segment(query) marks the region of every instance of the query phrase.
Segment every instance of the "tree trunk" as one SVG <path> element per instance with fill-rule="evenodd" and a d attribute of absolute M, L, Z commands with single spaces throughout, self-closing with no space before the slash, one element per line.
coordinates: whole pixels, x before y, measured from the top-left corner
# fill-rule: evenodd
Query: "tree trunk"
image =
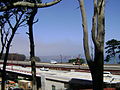
<path fill-rule="evenodd" d="M 105 21 L 104 23 L 104 0 L 94 0 L 94 14 L 93 18 L 92 33 L 92 38 L 94 45 L 95 49 L 94 50 L 95 54 L 94 52 L 94 60 L 91 60 L 89 49 L 88 36 L 87 21 L 84 5 L 84 0 L 78 0 L 80 5 L 80 7 L 82 18 L 83 33 L 84 35 L 83 39 L 85 56 L 89 67 L 91 72 L 93 85 L 93 90 L 103 90 L 103 73 L 104 57 L 104 33 L 105 35 L 104 27 L 105 29 L 104 25 Z"/>
<path fill-rule="evenodd" d="M 103 90 L 104 86 L 103 83 L 103 68 L 104 62 L 103 64 L 104 60 L 104 56 L 102 51 L 101 53 L 96 47 L 95 49 L 95 53 L 94 64 L 92 69 L 92 73 L 93 85 L 93 90 Z"/>
<path fill-rule="evenodd" d="M 37 86 L 36 75 L 36 71 L 35 58 L 35 54 L 34 43 L 33 30 L 33 24 L 34 18 L 37 12 L 37 8 L 35 8 L 35 10 L 34 8 L 30 14 L 30 17 L 28 21 L 29 30 L 29 34 L 30 46 L 30 54 L 31 66 L 32 80 L 32 90 L 37 90 Z"/>
<path fill-rule="evenodd" d="M 1 59 L 3 54 L 4 48 L 4 46 L 2 46 L 2 49 L 0 53 L 0 59 Z"/>
<path fill-rule="evenodd" d="M 2 81 L 1 90 L 5 90 L 5 86 L 6 76 L 6 68 L 8 56 L 10 47 L 10 45 L 14 36 L 14 34 L 12 34 L 12 35 L 8 42 L 6 49 L 6 51 L 3 64 L 2 77 Z M 14 33 L 15 33 L 15 32 L 14 31 Z"/>
<path fill-rule="evenodd" d="M 103 90 L 104 86 L 103 75 L 104 68 L 103 70 L 104 62 L 104 44 L 105 30 L 105 25 L 104 10 L 104 4 L 105 4 L 104 0 L 98 0 L 97 5 L 97 11 L 98 9 L 97 14 L 97 34 L 95 38 L 96 38 L 96 42 L 94 42 L 95 50 L 94 65 L 94 74 L 92 74 L 93 82 L 93 89 L 96 90 Z"/>
<path fill-rule="evenodd" d="M 115 54 L 113 58 L 114 58 L 114 64 L 117 64 L 117 60 Z"/>

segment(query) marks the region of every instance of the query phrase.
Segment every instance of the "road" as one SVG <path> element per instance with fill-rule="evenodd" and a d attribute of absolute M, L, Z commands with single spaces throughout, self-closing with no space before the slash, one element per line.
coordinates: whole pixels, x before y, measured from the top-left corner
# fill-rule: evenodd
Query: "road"
<path fill-rule="evenodd" d="M 89 65 L 73 65 L 69 63 L 64 63 L 60 64 L 62 63 L 54 64 L 48 63 L 36 62 L 36 66 L 39 67 L 43 67 L 54 68 L 58 68 L 71 69 L 85 69 L 85 70 L 89 69 L 88 66 Z M 104 70 L 113 70 L 114 71 L 115 70 L 120 72 L 120 65 L 118 64 L 107 64 L 105 65 L 104 66 Z M 9 59 L 8 63 L 11 64 L 21 65 L 26 66 L 30 66 L 31 64 L 31 62 L 29 61 L 10 61 Z M 0 64 L 1 63 L 4 61 L 0 60 Z"/>

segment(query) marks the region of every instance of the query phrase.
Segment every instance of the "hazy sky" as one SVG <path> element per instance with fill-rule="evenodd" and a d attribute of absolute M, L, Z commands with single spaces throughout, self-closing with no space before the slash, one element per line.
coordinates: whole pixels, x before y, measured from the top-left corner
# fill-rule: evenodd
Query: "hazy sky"
<path fill-rule="evenodd" d="M 83 35 L 81 23 L 81 16 L 78 3 L 78 0 L 64 0 L 58 4 L 48 8 L 45 8 L 39 9 L 37 15 L 36 14 L 36 19 L 39 19 L 38 23 L 34 24 L 34 34 L 36 53 L 37 56 L 59 55 L 76 55 L 80 54 L 83 56 L 84 56 L 83 43 Z M 105 33 L 106 33 L 105 39 L 106 41 L 111 39 L 114 38 L 120 40 L 120 11 L 119 13 L 120 7 L 120 0 L 107 0 L 105 11 L 106 25 L 106 29 Z M 10 51 L 16 53 L 21 53 L 27 55 L 29 55 L 29 42 L 27 34 L 26 36 L 27 28 L 22 28 L 17 31 L 21 34 L 16 34 L 16 35 L 12 43 L 12 47 Z M 93 0 L 85 0 L 85 4 L 87 13 L 88 26 L 89 30 L 89 35 L 90 37 L 91 23 L 91 18 L 93 14 L 92 9 L 93 11 Z M 91 37 L 89 40 L 91 41 Z M 52 0 L 47 0 L 50 1 Z"/>

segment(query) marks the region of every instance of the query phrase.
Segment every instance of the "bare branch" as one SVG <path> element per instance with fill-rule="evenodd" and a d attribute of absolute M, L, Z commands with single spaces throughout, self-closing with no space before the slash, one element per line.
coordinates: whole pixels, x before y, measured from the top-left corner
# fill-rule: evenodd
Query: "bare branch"
<path fill-rule="evenodd" d="M 24 22 L 27 21 L 27 18 L 24 19 L 20 22 L 19 22 L 18 26 L 25 26 L 27 24 L 20 25 Z"/>
<path fill-rule="evenodd" d="M 85 52 L 84 51 L 86 58 L 86 60 L 89 62 L 91 62 L 91 59 L 89 49 L 88 37 L 88 33 L 87 22 L 86 14 L 84 4 L 84 0 L 78 0 L 80 5 L 80 9 L 82 17 L 82 24 L 83 28 L 84 40 L 83 38 L 84 42 L 83 40 L 84 44 L 84 50 Z"/>
<path fill-rule="evenodd" d="M 22 17 L 24 13 L 23 13 L 19 15 L 18 22 L 17 20 L 13 30 L 15 29 L 16 31 L 17 29 L 21 23 L 25 21 L 23 20 L 22 22 L 21 20 Z M 21 22 L 20 23 L 20 21 L 21 21 Z M 14 32 L 15 32 L 15 31 L 14 30 Z"/>
<path fill-rule="evenodd" d="M 54 5 L 60 2 L 61 1 L 63 0 L 57 0 L 47 3 L 33 3 L 21 1 L 10 4 L 12 5 L 0 7 L 0 11 L 4 11 L 7 10 L 18 7 L 26 7 L 35 8 L 33 7 L 42 8 L 49 7 Z"/>
<path fill-rule="evenodd" d="M 6 18 L 7 21 L 11 29 L 13 29 L 13 27 L 11 23 L 10 22 L 9 18 Z"/>
<path fill-rule="evenodd" d="M 0 34 L 1 32 L 1 40 L 2 48 L 0 54 L 0 59 L 1 59 L 3 52 L 6 46 L 7 40 L 9 33 L 7 31 L 6 33 L 4 27 L 2 28 Z M 4 36 L 5 34 L 5 38 Z M 3 31 L 3 32 L 2 33 L 2 31 Z"/>
<path fill-rule="evenodd" d="M 38 22 L 38 18 L 37 20 L 33 22 L 33 24 Z"/>
<path fill-rule="evenodd" d="M 99 10 L 99 15 L 100 15 L 103 9 L 101 9 L 105 6 L 103 6 L 104 4 L 104 0 L 102 0 L 98 2 Z"/>
<path fill-rule="evenodd" d="M 105 34 L 105 21 L 104 21 L 104 5 L 105 5 L 105 3 L 104 0 L 100 0 L 98 4 L 98 10 L 100 10 L 98 11 L 98 17 L 97 18 L 98 18 L 97 41 L 98 43 L 104 44 L 103 40 L 104 41 L 104 34 Z M 105 47 L 101 47 L 101 49 Z M 101 45 L 99 44 L 99 45 Z M 98 46 L 98 47 L 100 47 Z M 104 45 L 103 45 L 104 46 Z M 100 48 L 99 48 L 100 49 Z M 101 51 L 102 51 L 102 50 Z"/>
<path fill-rule="evenodd" d="M 21 24 L 23 25 L 19 25 L 19 27 L 26 27 L 28 25 L 26 24 Z"/>
<path fill-rule="evenodd" d="M 10 29 L 9 27 L 7 33 L 4 29 L 5 38 L 4 43 L 7 43 L 8 41 L 8 37 L 10 34 Z"/>
<path fill-rule="evenodd" d="M 98 44 L 97 40 L 96 39 L 97 27 L 96 29 L 97 25 L 97 16 L 98 12 L 97 7 L 97 0 L 94 0 L 94 14 L 92 20 L 92 31 L 91 29 L 93 43 L 96 45 L 97 44 Z"/>
<path fill-rule="evenodd" d="M 29 32 L 27 32 L 26 33 L 29 37 Z"/>
<path fill-rule="evenodd" d="M 18 20 L 18 14 L 15 14 L 15 18 L 17 22 Z"/>
<path fill-rule="evenodd" d="M 0 31 L 1 37 L 1 41 L 2 47 L 4 45 L 3 38 L 4 36 L 2 28 L 3 29 L 2 27 Z"/>

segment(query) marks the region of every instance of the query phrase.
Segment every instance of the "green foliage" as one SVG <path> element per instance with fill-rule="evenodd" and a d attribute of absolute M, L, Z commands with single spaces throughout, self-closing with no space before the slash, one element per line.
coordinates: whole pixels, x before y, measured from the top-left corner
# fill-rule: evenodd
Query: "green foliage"
<path fill-rule="evenodd" d="M 106 46 L 105 49 L 107 49 L 105 53 L 107 54 L 105 61 L 108 62 L 109 62 L 111 58 L 115 58 L 117 53 L 118 55 L 120 52 L 120 41 L 113 39 L 111 40 L 110 40 L 106 42 Z M 120 56 L 120 55 L 119 54 L 119 56 Z M 120 59 L 120 58 L 119 57 L 119 59 Z"/>
<path fill-rule="evenodd" d="M 71 59 L 67 62 L 72 63 L 73 63 L 73 62 L 82 64 L 85 63 L 85 60 L 81 58 L 82 59 L 75 58 L 73 59 Z M 78 62 L 78 60 L 79 60 L 79 61 Z"/>
<path fill-rule="evenodd" d="M 76 61 L 78 59 L 71 59 L 70 58 L 69 63 L 72 63 Z"/>
<path fill-rule="evenodd" d="M 40 62 L 41 61 L 39 57 L 35 56 L 35 60 L 38 62 Z"/>

